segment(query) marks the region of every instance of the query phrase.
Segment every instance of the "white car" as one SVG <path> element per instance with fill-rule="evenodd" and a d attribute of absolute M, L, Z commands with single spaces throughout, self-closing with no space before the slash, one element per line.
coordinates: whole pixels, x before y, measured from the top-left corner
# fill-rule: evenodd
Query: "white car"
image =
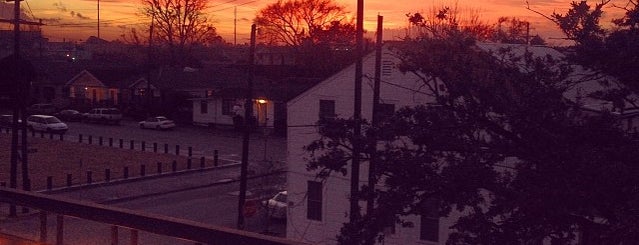
<path fill-rule="evenodd" d="M 41 131 L 51 133 L 55 133 L 64 134 L 68 130 L 68 126 L 64 123 L 54 116 L 44 115 L 32 115 L 27 118 L 27 125 L 30 130 L 37 131 Z"/>
<path fill-rule="evenodd" d="M 140 122 L 139 123 L 140 128 L 165 129 L 171 129 L 175 127 L 177 125 L 173 122 L 175 121 L 170 120 L 163 116 L 158 116 L 154 117 L 150 117 L 145 120 Z"/>
<path fill-rule="evenodd" d="M 269 216 L 273 218 L 281 219 L 285 219 L 287 214 L 287 191 L 282 191 L 278 193 L 275 196 L 268 200 L 264 201 L 262 201 L 262 205 L 266 208 Z"/>

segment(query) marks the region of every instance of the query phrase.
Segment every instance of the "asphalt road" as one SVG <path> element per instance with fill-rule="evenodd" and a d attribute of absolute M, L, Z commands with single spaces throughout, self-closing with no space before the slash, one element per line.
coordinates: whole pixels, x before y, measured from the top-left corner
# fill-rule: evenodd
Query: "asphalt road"
<path fill-rule="evenodd" d="M 88 141 L 88 136 L 91 135 L 93 144 L 98 144 L 99 137 L 103 137 L 103 144 L 107 144 L 108 138 L 113 138 L 116 148 L 119 139 L 123 139 L 125 147 L 128 147 L 130 140 L 134 140 L 137 150 L 140 146 L 140 142 L 144 141 L 147 151 L 152 150 L 153 143 L 157 143 L 160 152 L 164 150 L 164 144 L 169 144 L 169 152 L 175 153 L 175 145 L 180 145 L 180 153 L 186 155 L 188 147 L 192 147 L 194 156 L 213 156 L 214 150 L 218 150 L 219 158 L 235 161 L 241 161 L 242 142 L 241 133 L 235 132 L 231 129 L 219 129 L 188 125 L 178 125 L 174 130 L 166 130 L 140 129 L 137 121 L 126 120 L 117 125 L 111 125 L 75 122 L 68 122 L 69 130 L 65 135 L 65 140 L 77 141 L 80 134 L 82 134 L 84 143 Z M 249 145 L 249 160 L 254 161 L 270 160 L 284 162 L 286 157 L 286 143 L 285 138 L 272 135 L 265 135 L 260 132 L 254 132 L 251 137 Z"/>
<path fill-rule="evenodd" d="M 125 184 L 87 188 L 74 191 L 56 194 L 64 197 L 92 201 L 134 210 L 232 228 L 236 226 L 237 214 L 238 166 L 234 166 L 200 172 L 194 172 L 181 175 L 138 181 Z M 88 244 L 103 245 L 111 244 L 111 233 L 109 225 L 68 217 L 64 217 L 64 243 L 70 245 L 81 245 Z M 38 239 L 39 220 L 37 215 L 24 215 L 15 219 L 4 219 L 0 216 L 0 232 L 35 240 Z M 259 233 L 265 231 L 278 236 L 285 236 L 285 221 L 266 218 L 266 209 L 260 209 L 256 215 L 246 218 L 246 230 Z M 269 196 L 277 192 L 285 183 L 285 173 L 281 172 L 269 179 L 259 178 L 249 180 L 249 198 L 258 200 Z M 140 231 L 139 236 L 140 244 L 156 244 L 160 245 L 187 244 L 193 245 L 192 241 L 183 241 Z M 55 241 L 55 234 L 56 224 L 54 215 L 49 215 L 48 224 L 49 233 L 48 242 Z M 128 244 L 130 231 L 125 228 L 119 228 L 119 244 Z M 8 205 L 0 205 L 0 214 L 5 212 Z"/>
<path fill-rule="evenodd" d="M 116 186 L 112 189 L 98 188 L 83 192 L 67 193 L 62 195 L 76 198 L 95 201 L 156 214 L 234 228 L 237 217 L 237 191 L 240 185 L 235 181 L 239 175 L 239 166 L 199 173 L 179 175 L 172 179 L 163 177 L 152 180 L 135 182 Z M 172 153 L 178 143 L 181 148 L 181 155 L 185 155 L 188 147 L 192 147 L 194 156 L 212 157 L 214 150 L 218 150 L 220 159 L 240 162 L 242 141 L 241 134 L 228 129 L 217 129 L 179 124 L 175 130 L 161 131 L 139 128 L 136 121 L 122 121 L 120 125 L 110 125 L 69 122 L 69 131 L 64 135 L 65 141 L 78 141 L 78 137 L 82 133 L 84 143 L 88 143 L 88 136 L 92 135 L 92 144 L 98 144 L 98 138 L 102 136 L 104 145 L 108 144 L 108 138 L 113 138 L 115 148 L 119 139 L 123 139 L 127 148 L 130 140 L 136 141 L 135 149 L 139 150 L 140 142 L 146 141 L 146 151 L 152 151 L 152 143 L 158 143 L 160 149 L 165 144 L 169 144 Z M 252 169 L 258 172 L 270 170 L 259 166 L 266 164 L 265 159 L 280 162 L 279 167 L 283 167 L 286 153 L 286 143 L 284 138 L 254 133 L 251 138 L 249 152 Z M 65 244 L 110 244 L 110 226 L 65 216 Z M 6 209 L 6 204 L 0 204 L 0 231 L 32 239 L 37 239 L 38 217 L 33 215 L 27 215 L 14 219 L 8 219 L 3 214 Z M 284 236 L 285 221 L 271 220 L 262 210 L 254 216 L 246 219 L 247 229 L 256 232 L 267 231 L 277 235 Z M 249 198 L 265 198 L 283 188 L 285 184 L 285 175 L 283 171 L 279 176 L 266 182 L 255 180 L 249 180 L 249 191 L 260 194 Z M 193 244 L 192 242 L 163 237 L 149 233 L 140 232 L 140 244 Z M 49 242 L 54 241 L 55 225 L 55 216 L 49 215 Z M 120 228 L 120 244 L 128 244 L 128 231 Z M 192 182 L 191 187 L 180 189 L 180 183 Z M 227 183 L 210 184 L 219 180 L 232 181 Z M 153 191 L 160 187 L 167 187 L 159 191 Z"/>

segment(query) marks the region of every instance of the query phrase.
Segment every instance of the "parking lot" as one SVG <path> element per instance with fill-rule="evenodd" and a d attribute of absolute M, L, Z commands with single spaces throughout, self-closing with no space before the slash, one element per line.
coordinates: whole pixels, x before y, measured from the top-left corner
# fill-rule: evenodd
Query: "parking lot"
<path fill-rule="evenodd" d="M 113 125 L 77 122 L 67 122 L 69 129 L 65 136 L 65 140 L 77 141 L 80 134 L 84 135 L 83 140 L 88 141 L 88 136 L 92 136 L 93 144 L 98 144 L 98 139 L 102 136 L 105 146 L 107 139 L 112 138 L 116 143 L 122 138 L 127 146 L 132 139 L 135 143 L 138 150 L 140 142 L 144 141 L 149 152 L 153 143 L 157 143 L 162 152 L 165 143 L 170 145 L 170 151 L 175 152 L 175 145 L 180 145 L 180 151 L 186 154 L 188 147 L 192 147 L 195 156 L 212 156 L 214 150 L 218 150 L 220 159 L 240 161 L 241 157 L 242 136 L 240 132 L 236 132 L 229 128 L 213 128 L 189 125 L 178 125 L 175 129 L 167 130 L 140 129 L 137 121 L 124 119 L 119 125 Z M 255 161 L 270 160 L 284 162 L 286 155 L 286 143 L 284 138 L 280 136 L 266 135 L 260 132 L 256 132 L 251 135 L 249 154 L 249 161 Z"/>

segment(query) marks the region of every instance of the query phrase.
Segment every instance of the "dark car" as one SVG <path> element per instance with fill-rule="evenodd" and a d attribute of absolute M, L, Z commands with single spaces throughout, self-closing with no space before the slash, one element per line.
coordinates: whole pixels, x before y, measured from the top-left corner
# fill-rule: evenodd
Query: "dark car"
<path fill-rule="evenodd" d="M 76 110 L 63 110 L 53 115 L 56 116 L 58 118 L 63 121 L 67 121 L 74 122 L 81 121 L 83 118 L 83 114 Z"/>

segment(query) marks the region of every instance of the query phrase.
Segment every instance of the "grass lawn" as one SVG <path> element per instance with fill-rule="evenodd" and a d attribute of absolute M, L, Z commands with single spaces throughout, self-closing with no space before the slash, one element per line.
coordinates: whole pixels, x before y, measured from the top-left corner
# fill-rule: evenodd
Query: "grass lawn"
<path fill-rule="evenodd" d="M 28 155 L 28 171 L 32 186 L 32 190 L 42 190 L 46 188 L 46 180 L 48 176 L 53 177 L 53 187 L 61 187 L 66 185 L 67 174 L 71 174 L 73 184 L 87 183 L 87 171 L 92 171 L 92 182 L 102 182 L 105 177 L 105 169 L 110 169 L 111 179 L 120 179 L 123 175 L 123 170 L 125 166 L 129 168 L 129 176 L 135 176 L 139 175 L 141 165 L 145 164 L 147 174 L 154 174 L 157 170 L 157 163 L 161 161 L 163 172 L 171 171 L 171 163 L 176 160 L 178 170 L 186 169 L 187 157 L 169 154 L 146 152 L 73 142 L 55 140 L 28 136 L 28 148 L 37 151 Z M 8 187 L 10 178 L 11 134 L 6 134 L 3 130 L 0 134 L 0 182 L 6 182 Z M 21 174 L 21 167 L 19 163 L 18 170 L 18 186 L 22 187 Z M 200 159 L 193 159 L 193 168 L 199 168 Z M 213 161 L 207 159 L 206 166 L 213 166 Z"/>

